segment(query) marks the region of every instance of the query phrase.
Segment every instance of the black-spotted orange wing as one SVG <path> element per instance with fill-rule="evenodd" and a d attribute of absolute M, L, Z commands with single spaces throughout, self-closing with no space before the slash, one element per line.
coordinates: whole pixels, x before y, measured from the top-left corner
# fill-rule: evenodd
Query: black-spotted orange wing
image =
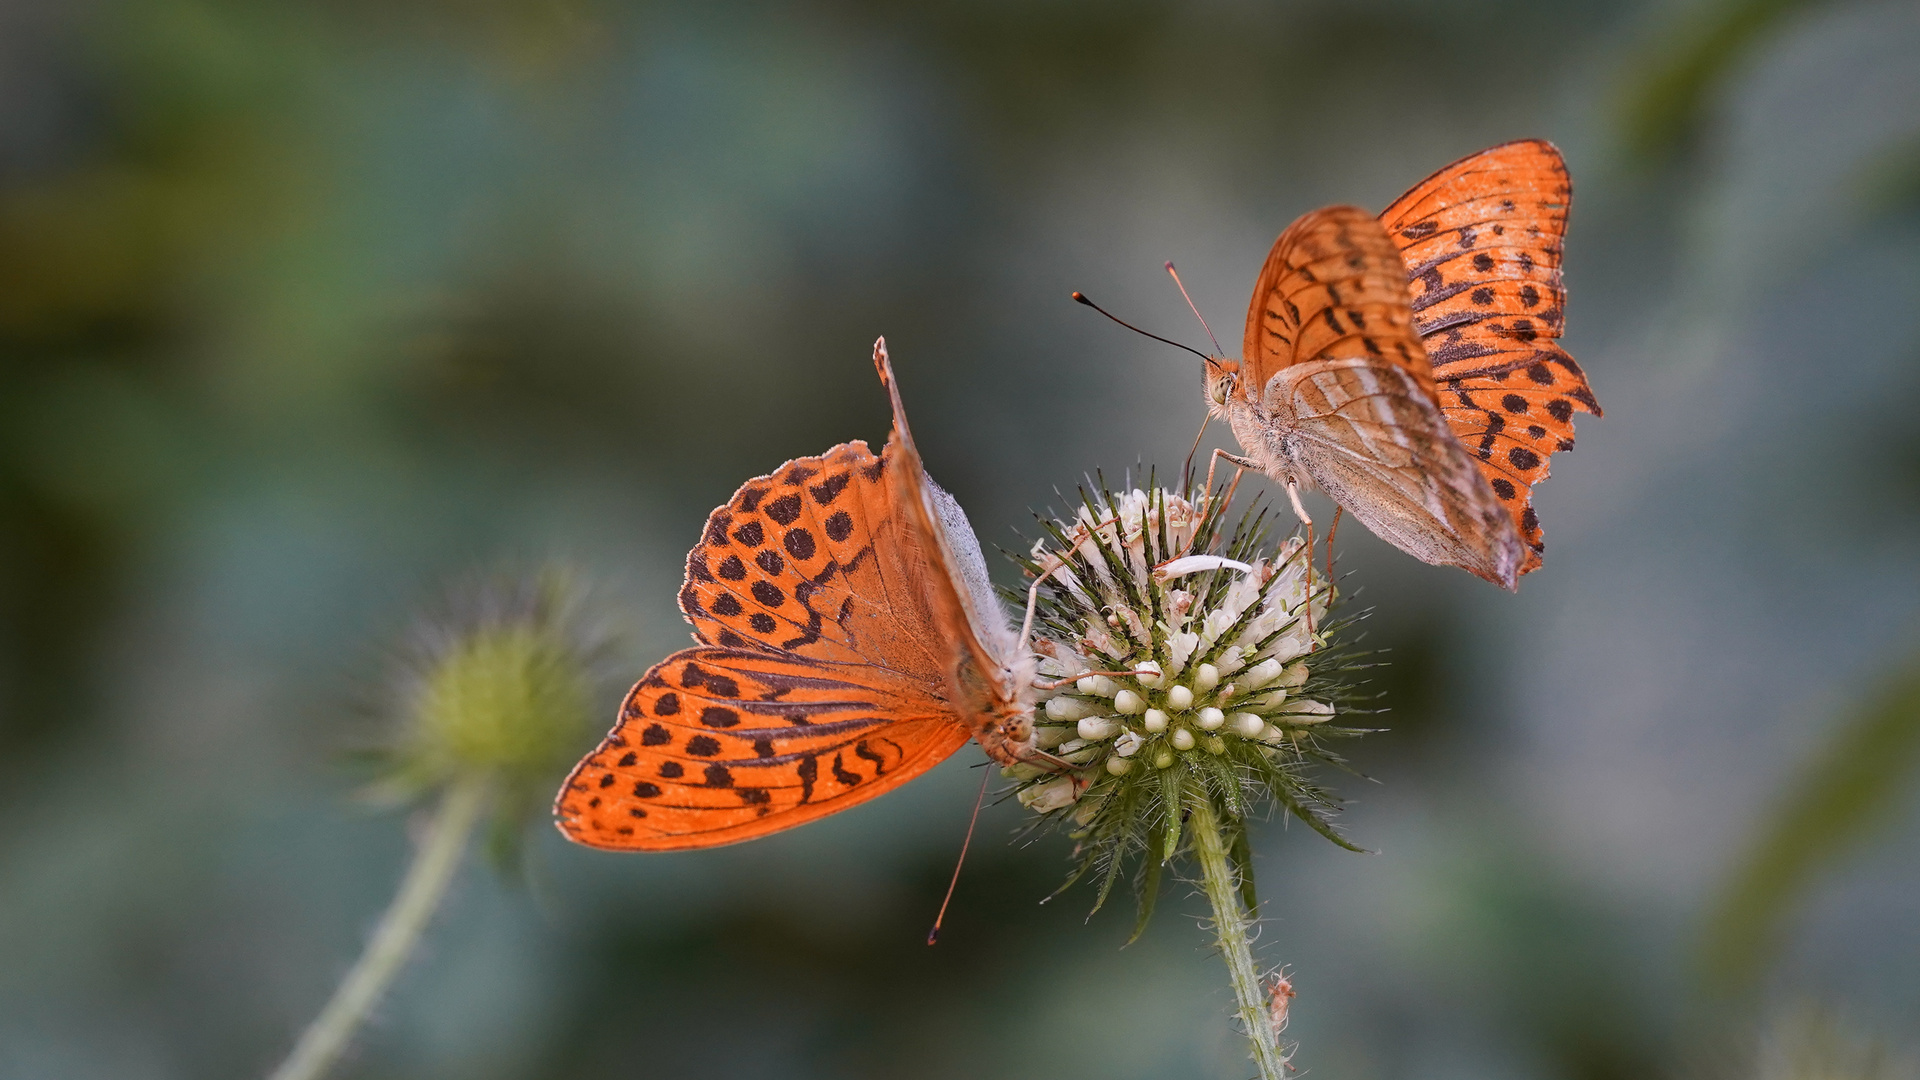
<path fill-rule="evenodd" d="M 1561 272 L 1562 249 L 1571 197 L 1571 182 L 1558 149 L 1539 139 L 1495 146 L 1448 166 L 1413 188 L 1379 216 L 1407 266 L 1414 322 L 1430 359 L 1441 406 L 1453 431 L 1475 454 L 1494 491 L 1513 518 L 1528 548 L 1522 574 L 1540 566 L 1544 537 L 1531 503 L 1531 487 L 1547 477 L 1550 454 L 1573 447 L 1573 412 L 1602 413 L 1582 369 L 1556 342 L 1564 327 L 1566 298 Z"/>
<path fill-rule="evenodd" d="M 896 393 L 894 434 L 880 457 L 856 440 L 749 481 L 709 517 L 701 542 L 689 555 L 679 602 L 699 644 L 657 664 L 628 694 L 613 732 L 567 777 L 554 806 L 560 829 L 576 842 L 609 849 L 664 850 L 710 847 L 764 836 L 857 805 L 926 772 L 973 737 L 1001 760 L 1017 760 L 1030 749 L 1030 690 L 1021 664 L 1013 681 L 1000 676 L 1011 661 L 987 655 L 969 618 L 991 628 L 1005 614 L 967 582 L 985 574 L 976 542 L 957 507 L 924 477 Z M 890 391 L 894 388 L 882 343 L 875 360 Z"/>

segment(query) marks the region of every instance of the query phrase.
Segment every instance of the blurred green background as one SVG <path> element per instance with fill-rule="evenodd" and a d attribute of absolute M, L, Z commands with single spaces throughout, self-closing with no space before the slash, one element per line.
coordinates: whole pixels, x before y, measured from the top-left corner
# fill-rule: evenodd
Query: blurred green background
<path fill-rule="evenodd" d="M 356 805 L 343 755 L 369 734 L 390 647 L 447 580 L 473 567 L 560 556 L 587 570 L 626 624 L 628 677 L 686 640 L 672 597 L 703 516 L 744 478 L 886 426 L 867 350 L 886 334 L 931 472 L 959 497 L 991 550 L 1090 470 L 1177 464 L 1202 413 L 1197 364 L 1068 302 L 1073 288 L 1163 334 L 1201 339 L 1159 266 L 1171 258 L 1229 345 L 1266 247 L 1293 216 L 1330 201 L 1377 207 L 1452 158 L 1518 136 L 1556 140 L 1574 173 L 1568 337 L 1606 408 L 1537 494 L 1549 559 L 1516 596 L 1409 560 L 1352 527 L 1340 539 L 1379 647 L 1390 730 L 1361 745 L 1346 827 L 1368 857 L 1275 822 L 1258 839 L 1267 962 L 1292 964 L 1298 1062 L 1323 1078 L 1762 1076 L 1770 1017 L 1816 1013 L 1856 1043 L 1889 1036 L 1896 1060 L 1920 1022 L 1920 683 L 1920 43 L 1920 7 L 1910 2 L 1525 3 L 1520 0 L 1235 2 L 597 3 L 590 0 L 0 0 L 0 1077 L 141 1079 L 260 1076 L 319 1008 L 393 890 L 408 850 L 401 818 Z M 990 809 L 939 948 L 920 944 L 965 827 L 976 749 L 913 786 L 807 829 L 720 852 L 625 858 L 570 847 L 542 825 L 518 884 L 472 866 L 343 1077 L 1235 1077 L 1250 1069 L 1184 890 L 1131 949 L 1124 903 L 1085 923 L 1086 889 L 1039 906 L 1067 868 L 1065 839 L 1010 846 L 1016 807 Z"/>

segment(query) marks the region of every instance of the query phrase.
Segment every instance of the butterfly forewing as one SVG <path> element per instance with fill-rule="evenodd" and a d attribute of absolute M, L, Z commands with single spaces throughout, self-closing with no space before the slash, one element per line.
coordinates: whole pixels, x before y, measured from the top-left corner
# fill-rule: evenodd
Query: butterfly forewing
<path fill-rule="evenodd" d="M 1423 339 L 1448 422 L 1479 459 L 1480 466 L 1529 546 L 1522 573 L 1540 566 L 1543 536 L 1530 502 L 1531 485 L 1545 478 L 1550 454 L 1573 447 L 1573 412 L 1601 413 L 1580 366 L 1556 342 L 1564 327 L 1566 296 L 1559 268 L 1572 188 L 1563 159 L 1550 142 L 1527 140 L 1494 147 L 1448 166 L 1412 189 L 1379 217 L 1406 263 L 1415 325 Z"/>
<path fill-rule="evenodd" d="M 1397 250 L 1373 216 L 1358 208 L 1337 206 L 1314 211 L 1295 221 L 1275 242 L 1255 286 L 1243 343 L 1244 384 L 1249 395 L 1258 395 L 1275 373 L 1296 363 L 1345 357 L 1374 357 L 1398 366 L 1424 381 L 1429 369 L 1408 309 L 1405 269 Z"/>
<path fill-rule="evenodd" d="M 893 503 L 885 474 L 900 464 L 855 441 L 749 481 L 709 517 L 701 542 L 689 555 L 680 604 L 703 647 L 678 652 L 648 673 L 629 694 L 614 732 L 574 770 L 555 805 L 561 828 L 572 838 L 594 846 L 656 850 L 713 846 L 767 835 L 857 804 L 926 771 L 966 742 L 969 731 L 948 705 L 943 654 L 912 543 L 902 540 L 909 523 Z"/>
<path fill-rule="evenodd" d="M 886 474 L 900 465 L 891 455 L 876 457 L 862 441 L 835 447 L 823 456 L 792 461 L 771 475 L 750 480 L 710 516 L 700 545 L 689 555 L 680 603 L 700 642 L 732 648 L 753 648 L 793 654 L 803 661 L 880 665 L 926 685 L 938 686 L 943 676 L 940 656 L 929 648 L 935 624 L 920 594 L 919 571 L 905 562 L 912 552 L 900 535 L 912 526 L 895 504 Z"/>

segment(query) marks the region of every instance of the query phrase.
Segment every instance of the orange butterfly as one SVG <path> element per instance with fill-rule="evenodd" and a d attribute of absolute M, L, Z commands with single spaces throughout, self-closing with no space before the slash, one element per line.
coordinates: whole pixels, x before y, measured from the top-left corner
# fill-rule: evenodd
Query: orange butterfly
<path fill-rule="evenodd" d="M 1531 485 L 1545 478 L 1550 454 L 1573 447 L 1572 413 L 1602 414 L 1579 365 L 1555 343 L 1564 325 L 1565 294 L 1559 269 L 1571 187 L 1563 160 L 1551 143 L 1532 139 L 1495 146 L 1446 167 L 1404 195 L 1377 218 L 1355 207 L 1328 207 L 1300 217 L 1279 236 L 1259 276 L 1249 309 L 1241 360 L 1209 358 L 1205 387 L 1210 413 L 1228 422 L 1247 457 L 1226 456 L 1286 484 L 1298 510 L 1297 488 L 1318 486 L 1382 538 L 1427 563 L 1459 566 L 1508 589 L 1542 562 L 1543 535 L 1531 503 Z"/>
<path fill-rule="evenodd" d="M 555 801 L 561 831 L 580 844 L 612 849 L 671 850 L 727 845 L 791 828 L 871 799 L 929 770 L 973 737 L 996 760 L 1008 764 L 1032 758 L 1033 664 L 992 591 L 981 550 L 962 509 L 922 471 L 882 338 L 873 359 L 893 404 L 892 436 L 877 458 L 862 441 L 847 443 L 747 482 L 708 519 L 702 542 L 689 553 L 679 604 L 698 644 L 658 663 L 629 691 L 612 733 L 573 769 Z"/>

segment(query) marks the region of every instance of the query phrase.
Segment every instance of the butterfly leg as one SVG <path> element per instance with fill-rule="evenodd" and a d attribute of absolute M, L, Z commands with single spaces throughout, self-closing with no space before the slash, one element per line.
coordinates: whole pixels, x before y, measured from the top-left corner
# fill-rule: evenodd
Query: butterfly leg
<path fill-rule="evenodd" d="M 1334 541 L 1344 508 L 1336 503 L 1334 516 L 1330 528 L 1327 544 L 1327 568 L 1325 578 L 1330 588 L 1333 580 L 1334 566 Z"/>
<path fill-rule="evenodd" d="M 1241 470 L 1252 469 L 1259 471 L 1259 465 L 1251 459 L 1233 454 L 1215 447 L 1209 461 L 1209 467 L 1205 492 L 1210 498 L 1213 490 L 1215 469 L 1219 460 L 1223 458 L 1234 464 Z"/>
<path fill-rule="evenodd" d="M 1306 511 L 1299 497 L 1297 483 L 1289 481 L 1286 486 L 1291 505 L 1299 519 L 1307 526 L 1307 539 L 1304 550 L 1307 562 L 1309 590 L 1306 605 L 1306 620 L 1310 639 L 1315 632 L 1313 623 L 1312 604 L 1311 573 L 1312 553 L 1315 547 L 1314 525 L 1313 521 Z"/>

